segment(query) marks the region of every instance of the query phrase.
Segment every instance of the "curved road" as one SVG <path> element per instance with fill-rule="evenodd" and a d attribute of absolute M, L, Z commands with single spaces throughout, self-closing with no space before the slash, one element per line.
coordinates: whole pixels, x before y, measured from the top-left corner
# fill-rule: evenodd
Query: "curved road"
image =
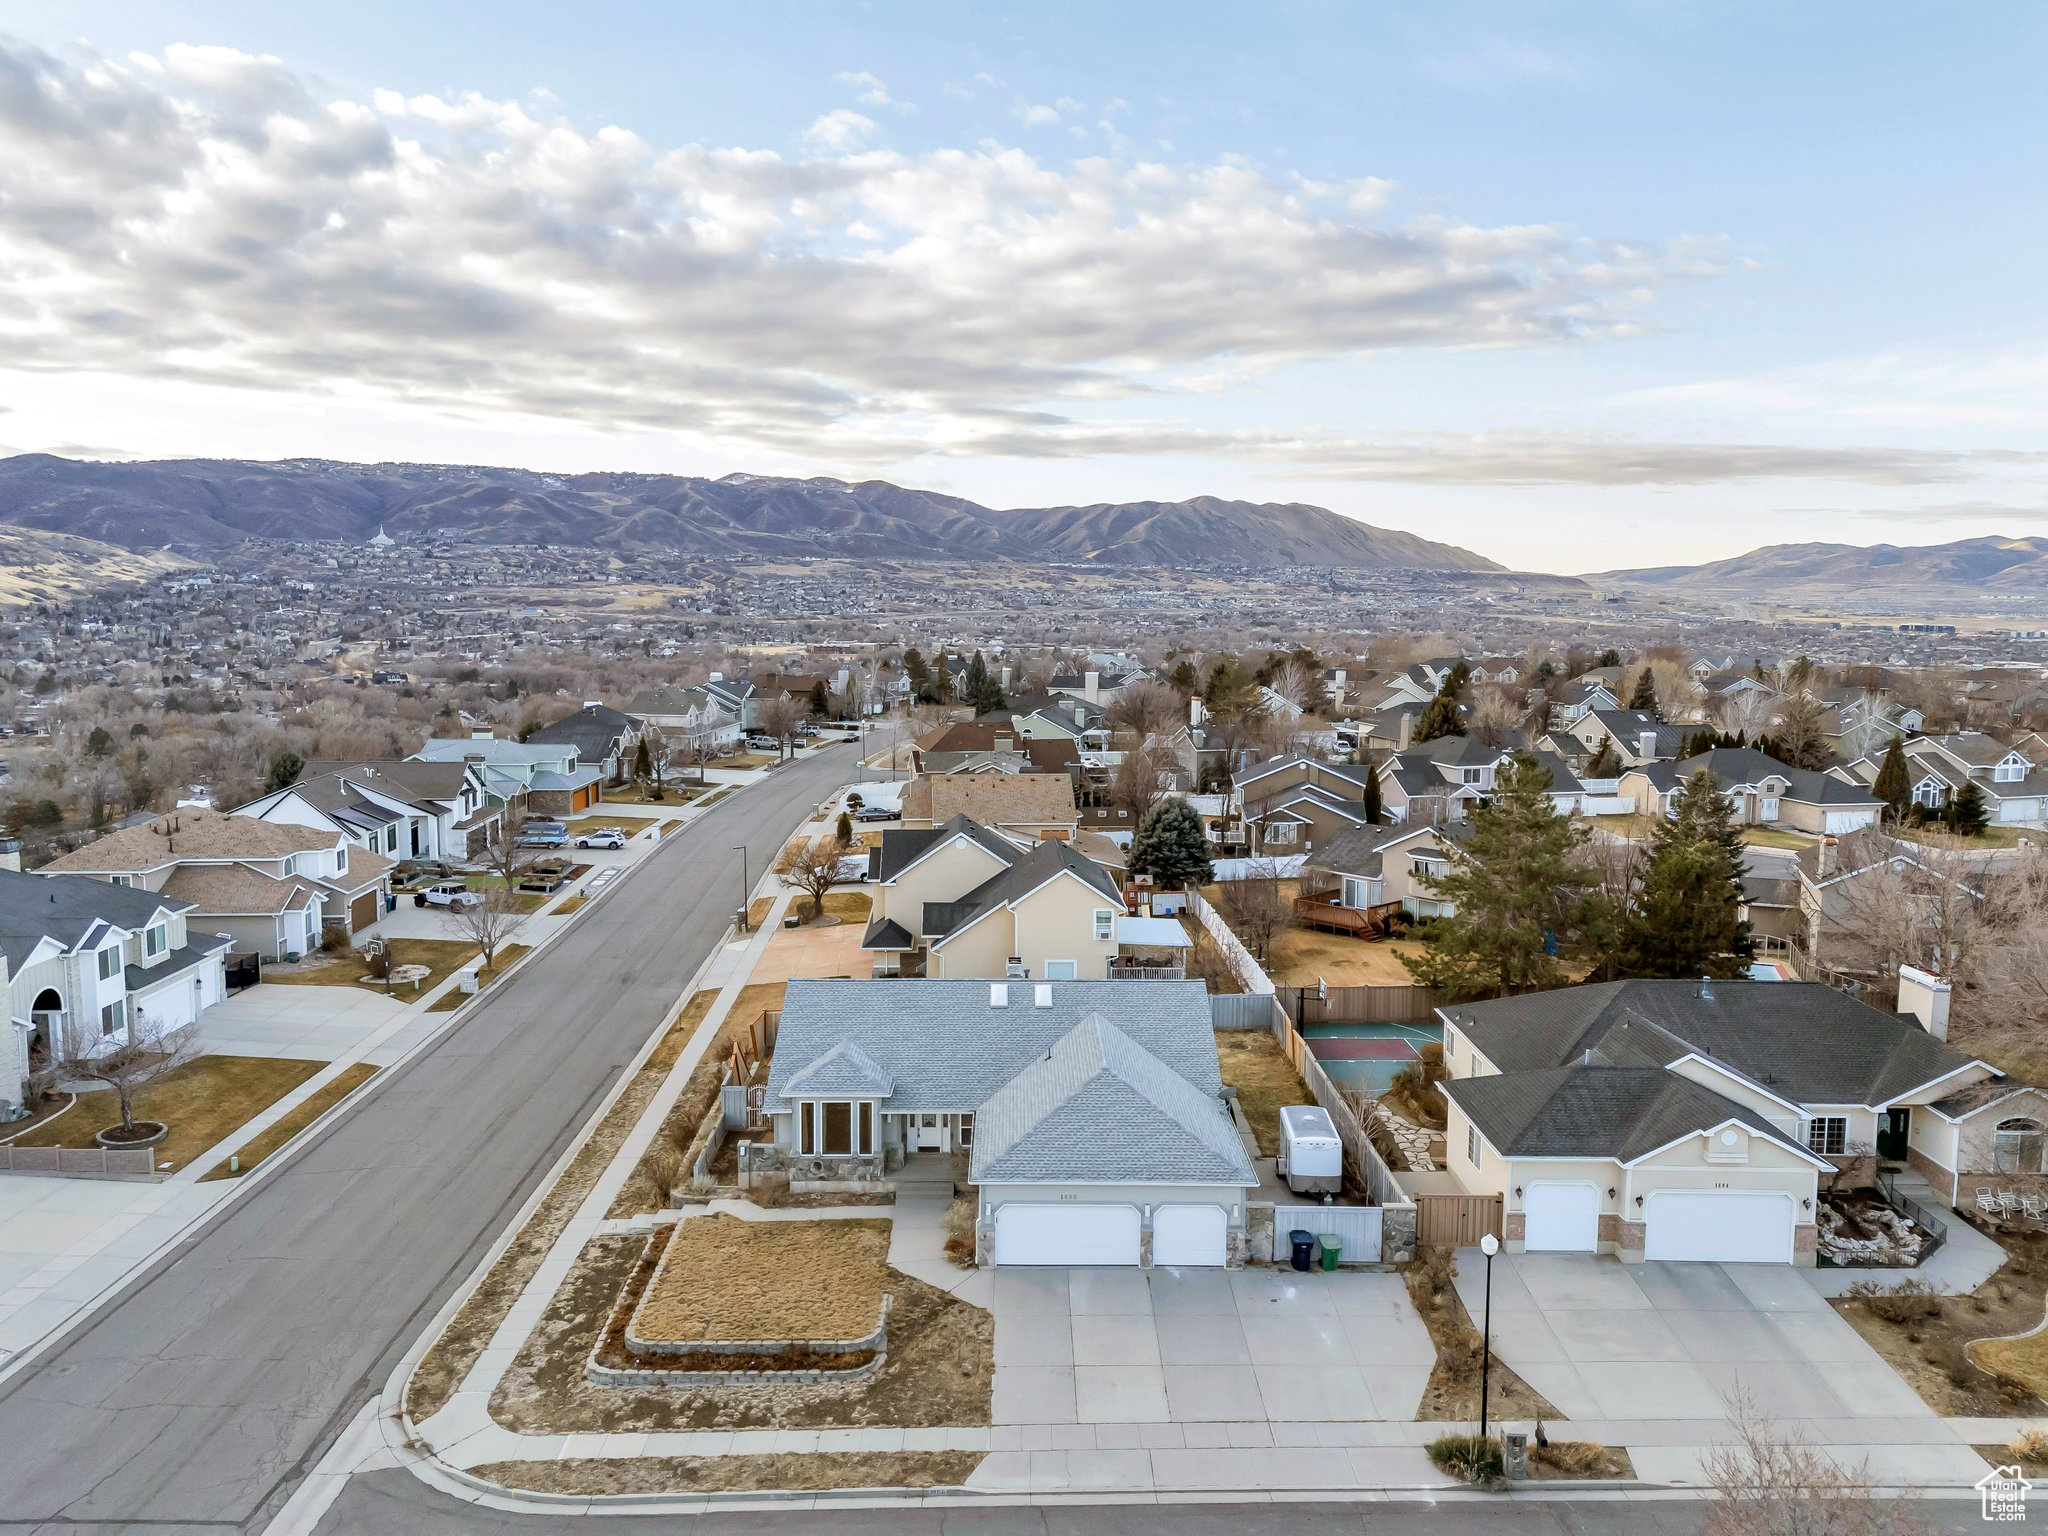
<path fill-rule="evenodd" d="M 335 1126 L 223 1211 L 41 1360 L 0 1387 L 0 1530 L 240 1531 L 261 1528 L 364 1401 L 379 1390 L 417 1335 L 468 1274 L 654 1029 L 720 937 L 741 895 L 736 844 L 746 843 L 757 876 L 811 806 L 854 772 L 853 754 L 829 747 L 726 799 L 655 852 L 559 939 L 524 965 L 423 1052 L 374 1080 L 368 1097 Z"/>

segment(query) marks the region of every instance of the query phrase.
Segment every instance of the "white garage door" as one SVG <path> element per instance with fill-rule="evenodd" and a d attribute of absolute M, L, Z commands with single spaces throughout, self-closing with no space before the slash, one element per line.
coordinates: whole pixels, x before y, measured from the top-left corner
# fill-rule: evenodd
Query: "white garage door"
<path fill-rule="evenodd" d="M 1790 1195 L 1741 1191 L 1665 1191 L 1652 1193 L 1646 1200 L 1646 1258 L 1650 1260 L 1777 1263 L 1790 1263 L 1793 1256 L 1793 1203 Z"/>
<path fill-rule="evenodd" d="M 1140 1219 L 1137 1207 L 1124 1205 L 1048 1205 L 1006 1203 L 996 1213 L 995 1262 L 999 1266 L 1136 1266 L 1140 1258 Z"/>
<path fill-rule="evenodd" d="M 1529 1251 L 1594 1252 L 1598 1245 L 1598 1192 L 1591 1184 L 1567 1183 L 1532 1183 L 1526 1187 L 1523 1203 L 1525 1222 L 1524 1247 Z"/>
<path fill-rule="evenodd" d="M 1172 1205 L 1157 1207 L 1154 1212 L 1152 1262 L 1156 1266 L 1224 1266 L 1227 1260 L 1227 1217 L 1223 1207 L 1212 1205 Z"/>

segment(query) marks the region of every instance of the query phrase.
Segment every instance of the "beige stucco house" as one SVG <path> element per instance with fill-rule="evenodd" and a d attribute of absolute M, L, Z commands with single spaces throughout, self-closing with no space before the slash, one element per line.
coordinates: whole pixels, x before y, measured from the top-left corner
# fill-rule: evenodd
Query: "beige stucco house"
<path fill-rule="evenodd" d="M 1842 1169 L 1871 1157 L 1907 1164 L 1951 1204 L 1983 1180 L 2048 1177 L 2048 1098 L 1946 1044 L 1947 985 L 1911 972 L 1904 1014 L 1888 1014 L 1817 983 L 1641 980 L 1603 983 L 1443 1008 L 1448 1170 L 1468 1192 L 1501 1197 L 1503 1241 L 1511 1251 L 1605 1252 L 1626 1260 L 1814 1263 L 1818 1199 Z"/>

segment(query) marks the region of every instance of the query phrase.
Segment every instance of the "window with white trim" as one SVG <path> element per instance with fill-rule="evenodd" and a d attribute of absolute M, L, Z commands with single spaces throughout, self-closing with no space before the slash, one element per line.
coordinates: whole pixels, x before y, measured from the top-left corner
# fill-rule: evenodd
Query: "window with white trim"
<path fill-rule="evenodd" d="M 117 1000 L 104 1006 L 100 1011 L 101 1028 L 103 1037 L 115 1034 L 122 1028 L 125 1022 L 125 1000 Z"/>
<path fill-rule="evenodd" d="M 1293 845 L 1297 838 L 1298 824 L 1290 822 L 1273 823 L 1264 829 L 1263 840 L 1267 843 L 1277 845 Z"/>
<path fill-rule="evenodd" d="M 1465 767 L 1460 770 L 1460 783 L 1467 785 L 1478 785 L 1484 783 L 1484 767 Z"/>
<path fill-rule="evenodd" d="M 1070 959 L 1048 959 L 1045 963 L 1045 980 L 1071 980 L 1078 978 L 1078 962 Z"/>
<path fill-rule="evenodd" d="M 1094 940 L 1098 942 L 1111 942 L 1114 937 L 1115 913 L 1113 909 L 1105 909 L 1097 908 L 1093 913 Z"/>
<path fill-rule="evenodd" d="M 117 874 L 109 876 L 110 883 L 117 886 L 126 887 L 132 887 L 135 883 L 135 876 L 131 874 Z"/>
<path fill-rule="evenodd" d="M 2012 755 L 2000 761 L 1995 767 L 1992 775 L 1994 782 L 2018 782 L 2026 776 L 2027 766 L 2023 759 Z"/>
<path fill-rule="evenodd" d="M 1847 1119 L 1843 1116 L 1816 1116 L 1809 1120 L 1806 1141 L 1809 1150 L 1821 1155 L 1832 1156 L 1845 1155 L 1847 1140 Z"/>
<path fill-rule="evenodd" d="M 1466 1150 L 1468 1163 L 1476 1167 L 1480 1164 L 1480 1139 L 1475 1127 L 1468 1125 Z"/>
<path fill-rule="evenodd" d="M 97 951 L 97 972 L 100 980 L 109 980 L 121 972 L 122 966 L 122 958 L 120 946 L 116 944 Z"/>
<path fill-rule="evenodd" d="M 143 938 L 143 951 L 146 958 L 154 958 L 163 954 L 168 948 L 167 924 L 158 923 L 145 930 Z"/>

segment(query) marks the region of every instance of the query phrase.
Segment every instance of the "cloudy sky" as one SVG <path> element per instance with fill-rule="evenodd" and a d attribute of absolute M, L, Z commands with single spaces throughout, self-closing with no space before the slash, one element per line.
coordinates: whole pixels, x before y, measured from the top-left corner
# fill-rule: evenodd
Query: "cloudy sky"
<path fill-rule="evenodd" d="M 0 1 L 0 451 L 467 461 L 545 468 L 874 475 L 1005 506 L 1209 495 L 1312 502 L 1547 571 L 1695 561 L 1789 540 L 1922 543 L 1985 533 L 2048 534 L 2048 94 L 2040 90 L 2048 7 L 1844 4 L 1521 3 L 981 6 L 351 0 L 349 7 L 157 0 Z"/>

